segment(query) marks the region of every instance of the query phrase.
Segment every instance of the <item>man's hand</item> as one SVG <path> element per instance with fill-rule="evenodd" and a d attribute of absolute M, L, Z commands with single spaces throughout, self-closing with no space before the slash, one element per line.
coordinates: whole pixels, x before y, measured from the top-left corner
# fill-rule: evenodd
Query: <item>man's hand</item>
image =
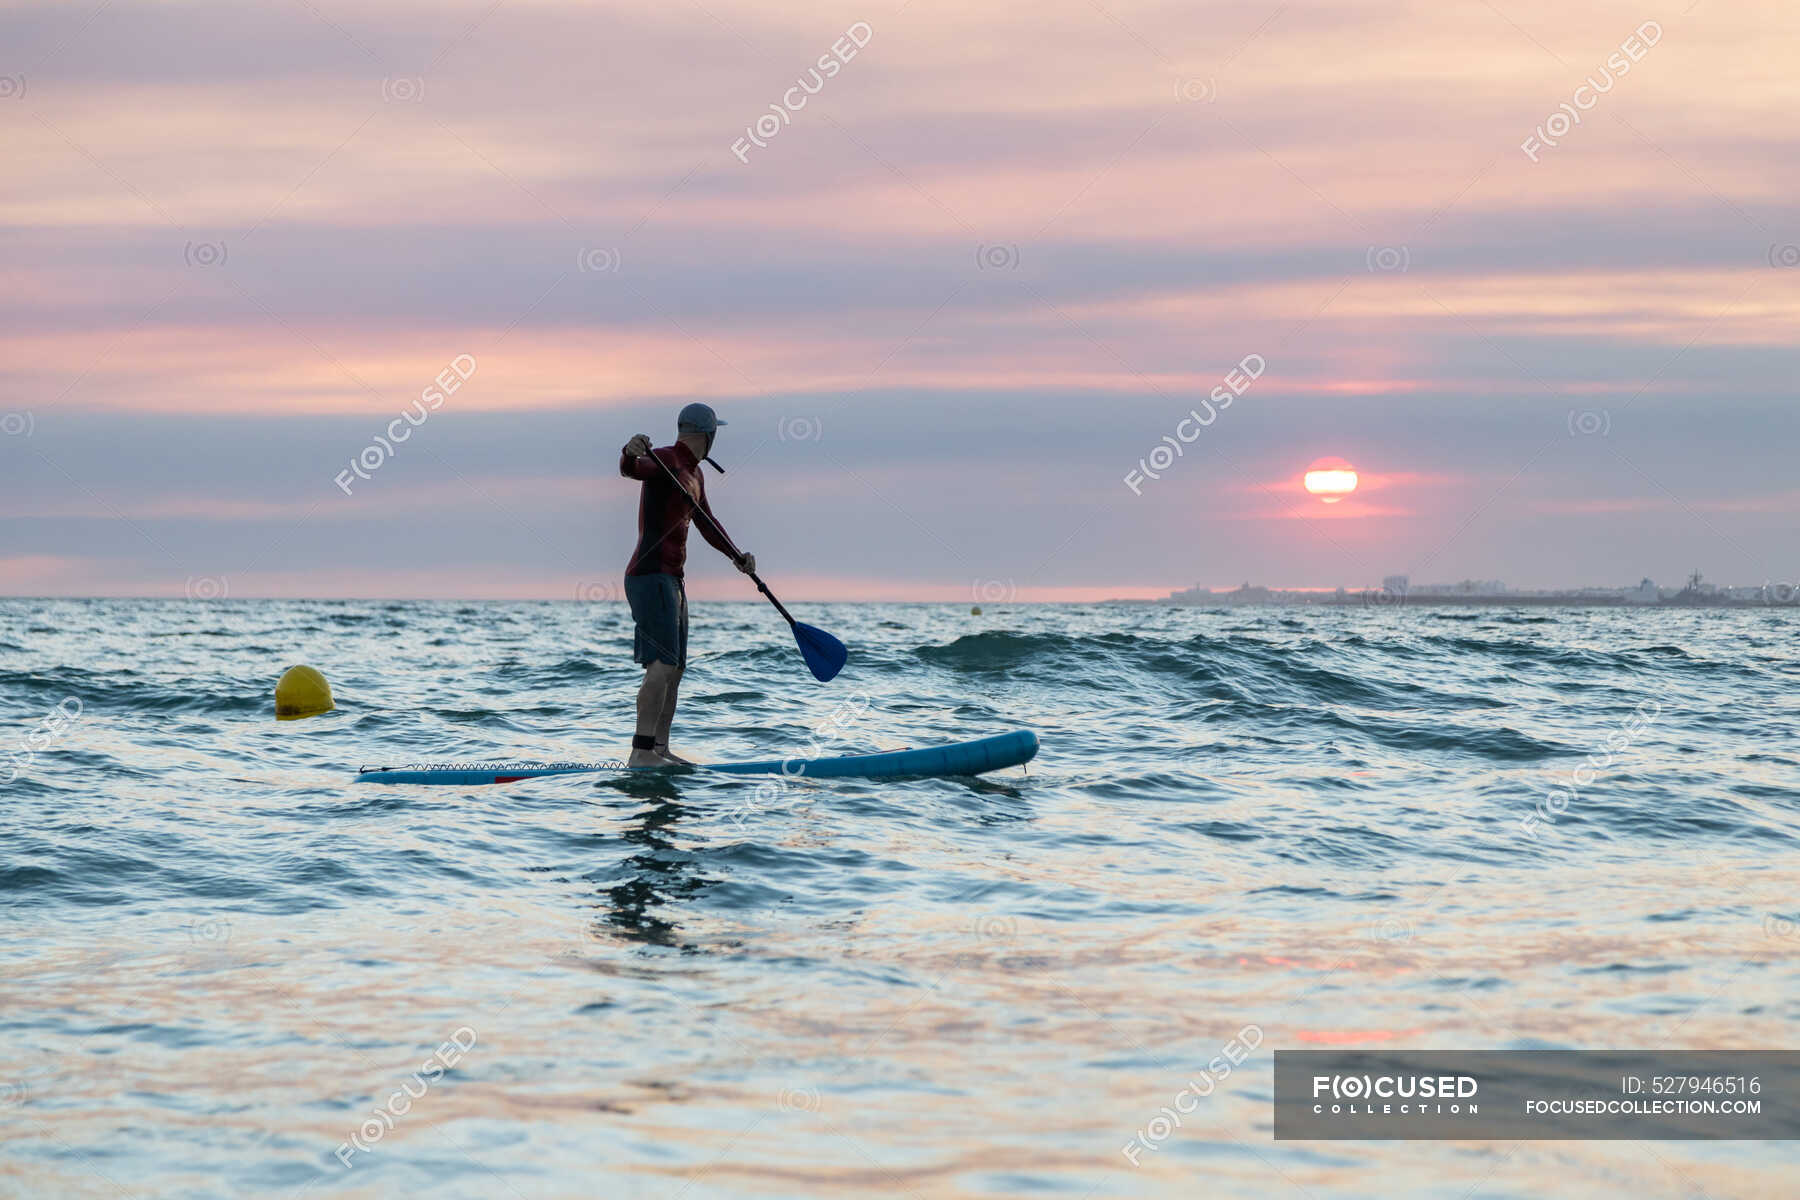
<path fill-rule="evenodd" d="M 623 453 L 629 457 L 640 457 L 648 454 L 651 449 L 651 440 L 647 435 L 639 434 L 634 436 L 623 446 Z"/>
<path fill-rule="evenodd" d="M 746 574 L 753 574 L 756 569 L 756 561 L 754 555 L 749 553 L 745 553 L 733 563 L 740 571 Z"/>

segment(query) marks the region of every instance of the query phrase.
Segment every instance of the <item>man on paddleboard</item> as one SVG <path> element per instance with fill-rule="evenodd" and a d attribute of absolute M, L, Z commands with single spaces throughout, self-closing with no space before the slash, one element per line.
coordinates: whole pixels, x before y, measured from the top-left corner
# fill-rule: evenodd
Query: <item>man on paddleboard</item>
<path fill-rule="evenodd" d="M 628 766 L 670 766 L 689 762 L 670 751 L 669 740 L 680 680 L 686 664 L 688 623 L 684 579 L 687 534 L 696 506 L 709 518 L 698 523 L 702 536 L 746 574 L 755 572 L 755 556 L 739 552 L 711 514 L 699 465 L 708 458 L 718 427 L 727 424 L 705 403 L 690 403 L 678 415 L 678 438 L 673 444 L 653 450 L 648 435 L 634 435 L 621 450 L 620 474 L 642 483 L 638 516 L 639 538 L 626 571 L 624 589 L 635 624 L 634 659 L 646 668 L 637 699 L 636 730 Z"/>

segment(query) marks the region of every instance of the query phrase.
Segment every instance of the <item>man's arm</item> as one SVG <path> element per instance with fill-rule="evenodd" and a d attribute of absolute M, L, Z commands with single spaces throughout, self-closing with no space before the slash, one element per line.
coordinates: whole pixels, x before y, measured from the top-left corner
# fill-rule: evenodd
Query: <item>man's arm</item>
<path fill-rule="evenodd" d="M 703 485 L 694 506 L 705 516 L 694 522 L 707 542 L 729 558 L 740 571 L 749 574 L 754 572 L 756 565 L 754 555 L 740 551 L 713 515 Z"/>
<path fill-rule="evenodd" d="M 660 476 L 661 471 L 651 453 L 651 444 L 648 436 L 640 434 L 630 439 L 621 450 L 619 473 L 624 477 L 644 481 Z"/>

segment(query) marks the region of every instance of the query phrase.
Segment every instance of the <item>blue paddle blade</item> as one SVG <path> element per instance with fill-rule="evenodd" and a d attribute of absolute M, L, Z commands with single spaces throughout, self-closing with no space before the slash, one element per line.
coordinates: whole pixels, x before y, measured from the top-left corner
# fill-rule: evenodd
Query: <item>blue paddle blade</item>
<path fill-rule="evenodd" d="M 824 631 L 806 624 L 796 622 L 793 626 L 793 632 L 804 659 L 811 673 L 821 682 L 830 681 L 839 673 L 845 664 L 848 652 L 843 643 Z"/>

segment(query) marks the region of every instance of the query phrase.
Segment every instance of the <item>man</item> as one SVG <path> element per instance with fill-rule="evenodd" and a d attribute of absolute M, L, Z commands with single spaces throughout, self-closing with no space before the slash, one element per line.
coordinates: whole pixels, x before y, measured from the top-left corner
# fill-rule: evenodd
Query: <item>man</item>
<path fill-rule="evenodd" d="M 678 415 L 678 438 L 673 445 L 652 450 L 648 435 L 635 435 L 621 450 L 620 475 L 642 481 L 638 518 L 640 536 L 625 574 L 624 589 L 635 624 L 634 659 L 646 668 L 638 696 L 636 727 L 629 767 L 678 765 L 690 762 L 670 751 L 669 738 L 687 653 L 687 609 L 683 576 L 688 528 L 698 507 L 700 534 L 745 573 L 755 572 L 755 556 L 739 551 L 713 517 L 706 498 L 700 463 L 707 459 L 721 421 L 709 405 L 692 402 Z"/>

